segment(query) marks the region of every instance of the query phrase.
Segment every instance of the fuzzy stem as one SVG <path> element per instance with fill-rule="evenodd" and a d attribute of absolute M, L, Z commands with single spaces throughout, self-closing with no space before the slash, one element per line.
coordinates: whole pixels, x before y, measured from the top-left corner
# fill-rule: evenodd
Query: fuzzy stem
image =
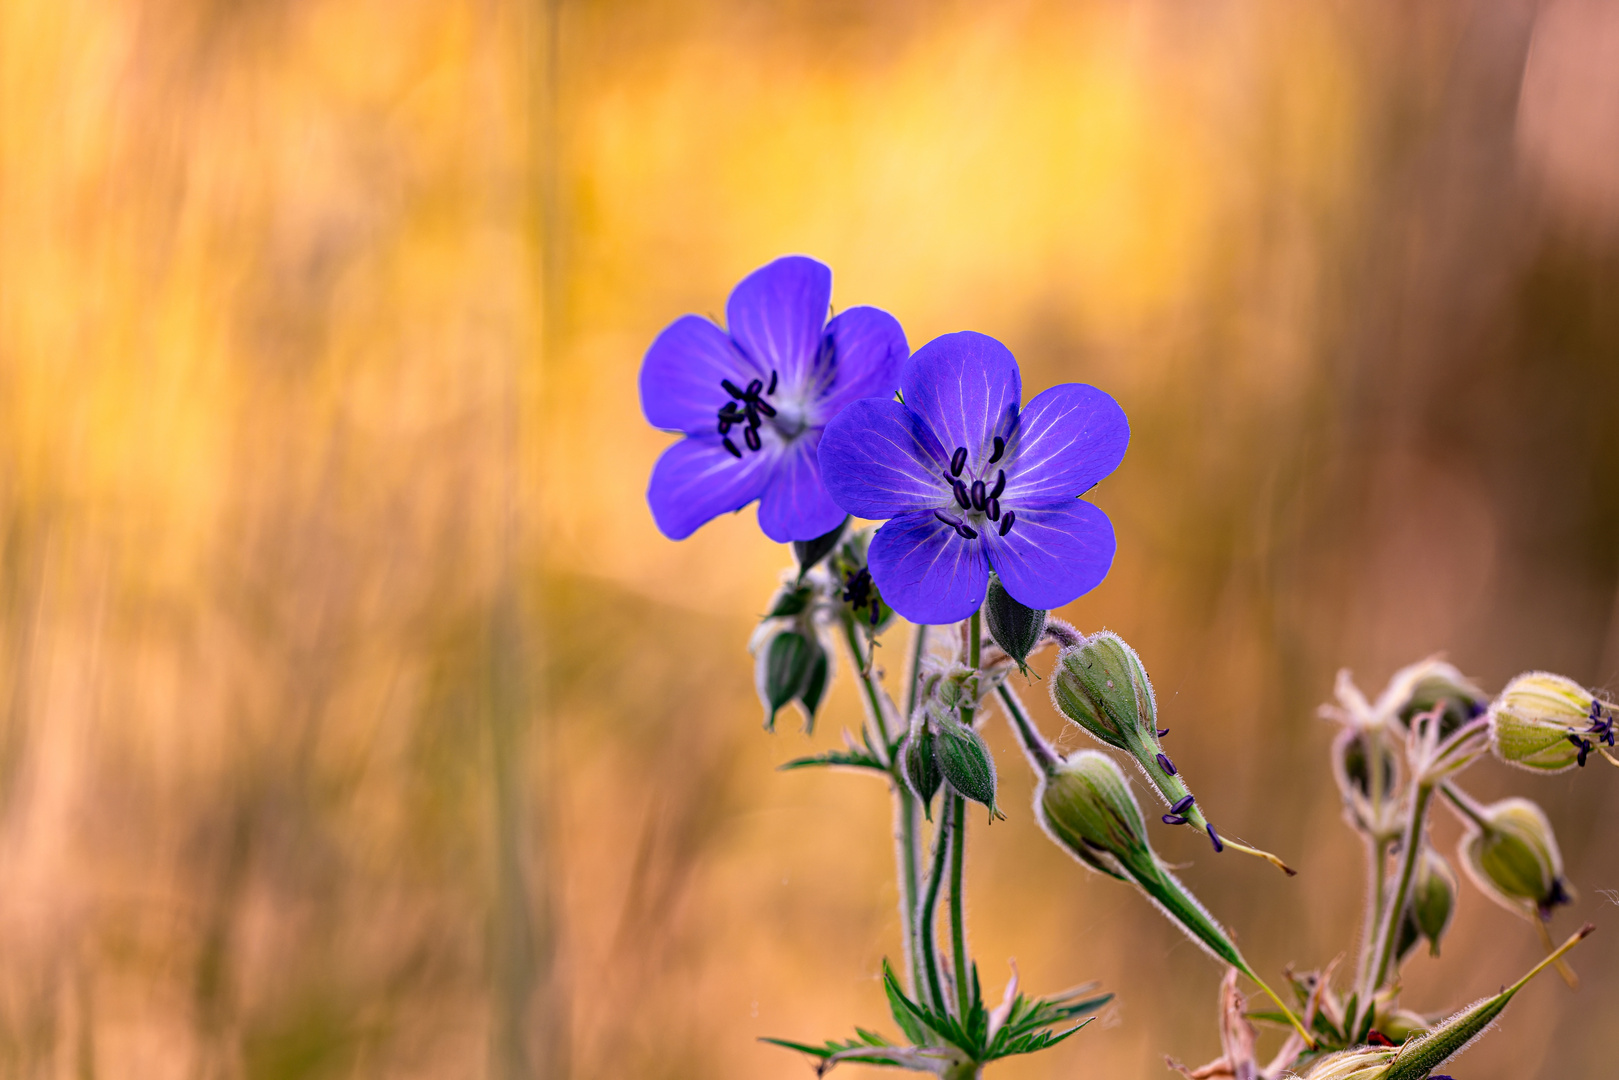
<path fill-rule="evenodd" d="M 962 796 L 953 793 L 949 799 L 953 811 L 950 825 L 951 873 L 950 918 L 958 1016 L 965 1017 L 968 1006 L 968 990 L 969 968 L 965 939 L 963 892 L 965 834 L 965 802 Z"/>
<path fill-rule="evenodd" d="M 916 928 L 923 970 L 933 1009 L 942 1013 L 948 1010 L 942 988 L 935 930 L 938 898 L 945 874 L 945 865 L 950 846 L 950 825 L 955 812 L 953 800 L 945 799 L 941 811 L 941 819 L 935 831 L 935 846 L 927 890 L 916 921 Z"/>
<path fill-rule="evenodd" d="M 1380 942 L 1375 962 L 1370 971 L 1370 978 L 1363 984 L 1361 1006 L 1370 1016 L 1376 991 L 1382 987 L 1397 948 L 1401 919 L 1420 851 L 1426 814 L 1433 792 L 1432 785 L 1419 783 L 1415 789 L 1410 817 L 1404 834 L 1400 873 L 1380 921 Z"/>
<path fill-rule="evenodd" d="M 882 704 L 880 690 L 870 669 L 865 663 L 852 614 L 846 609 L 843 614 L 842 621 L 846 643 L 854 669 L 864 691 L 864 700 L 868 721 L 881 741 L 886 755 L 892 741 L 887 720 L 887 713 Z"/>
<path fill-rule="evenodd" d="M 1387 884 L 1387 864 L 1389 840 L 1385 837 L 1368 833 L 1363 834 L 1366 845 L 1368 864 L 1367 870 L 1368 886 L 1361 939 L 1361 953 L 1357 967 L 1357 983 L 1364 983 L 1368 977 L 1374 954 L 1381 915 L 1382 900 Z"/>
<path fill-rule="evenodd" d="M 1441 792 L 1459 813 L 1481 829 L 1487 829 L 1491 826 L 1485 816 L 1484 808 L 1478 804 L 1462 790 L 1449 782 L 1443 782 L 1440 786 Z"/>
<path fill-rule="evenodd" d="M 919 805 L 909 788 L 896 773 L 893 786 L 897 824 L 896 837 L 896 869 L 900 887 L 902 930 L 904 935 L 907 987 L 913 997 L 920 998 L 919 988 L 922 980 L 920 951 L 916 926 L 921 857 L 919 845 Z M 905 718 L 907 722 L 916 709 L 921 676 L 921 662 L 926 648 L 928 625 L 914 627 L 910 672 L 907 691 Z"/>
<path fill-rule="evenodd" d="M 1003 681 L 997 689 L 1013 728 L 1019 737 L 1031 762 L 1042 775 L 1050 775 L 1058 763 L 1058 757 L 1054 750 L 1034 727 L 1022 704 L 1011 689 Z"/>

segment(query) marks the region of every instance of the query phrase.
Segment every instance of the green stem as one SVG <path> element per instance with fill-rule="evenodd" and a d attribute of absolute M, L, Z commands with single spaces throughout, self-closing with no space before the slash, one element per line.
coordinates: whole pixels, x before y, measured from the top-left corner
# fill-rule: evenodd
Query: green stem
<path fill-rule="evenodd" d="M 934 855 L 924 900 L 918 915 L 916 928 L 922 963 L 932 1007 L 941 1014 L 948 1011 L 942 988 L 935 930 L 938 898 L 945 874 L 945 864 L 950 846 L 950 826 L 954 813 L 953 801 L 945 798 L 941 811 L 941 819 L 935 831 Z"/>
<path fill-rule="evenodd" d="M 1491 827 L 1483 808 L 1464 792 L 1449 782 L 1444 782 L 1439 786 L 1442 793 L 1461 815 L 1483 830 Z"/>
<path fill-rule="evenodd" d="M 1400 872 L 1395 889 L 1383 911 L 1380 923 L 1380 940 L 1375 964 L 1370 970 L 1370 978 L 1363 984 L 1361 1007 L 1370 1016 L 1376 991 L 1382 987 L 1397 948 L 1401 919 L 1420 852 L 1426 813 L 1431 801 L 1433 786 L 1419 783 L 1415 790 L 1411 812 L 1404 835 Z"/>
<path fill-rule="evenodd" d="M 1361 955 L 1357 969 L 1357 983 L 1363 984 L 1369 976 L 1369 969 L 1372 962 L 1380 924 L 1382 899 L 1387 884 L 1386 875 L 1389 840 L 1385 837 L 1366 834 L 1368 865 L 1367 873 L 1369 885 L 1363 922 Z"/>
<path fill-rule="evenodd" d="M 950 917 L 958 1016 L 965 1017 L 969 1002 L 968 991 L 969 966 L 965 938 L 963 890 L 965 835 L 965 803 L 962 796 L 953 793 L 948 800 L 952 809 L 950 832 L 951 866 Z"/>
<path fill-rule="evenodd" d="M 1055 752 L 1035 728 L 1026 711 L 1012 690 L 1003 682 L 998 688 L 998 692 L 1014 729 L 1022 742 L 1027 754 L 1038 771 L 1043 775 L 1049 776 L 1058 764 L 1058 758 Z"/>
<path fill-rule="evenodd" d="M 920 997 L 921 961 L 916 927 L 921 861 L 919 842 L 920 807 L 909 788 L 899 776 L 896 768 L 893 784 L 896 820 L 896 863 L 901 903 L 902 928 L 905 951 L 907 988 L 913 998 Z M 922 667 L 921 661 L 926 648 L 928 625 L 914 627 L 910 670 L 904 721 L 908 723 L 917 706 Z"/>
<path fill-rule="evenodd" d="M 846 642 L 856 674 L 863 687 L 868 721 L 874 727 L 876 735 L 880 738 L 886 754 L 893 740 L 888 727 L 886 711 L 882 707 L 879 688 L 864 661 L 853 616 L 845 609 L 842 619 Z"/>

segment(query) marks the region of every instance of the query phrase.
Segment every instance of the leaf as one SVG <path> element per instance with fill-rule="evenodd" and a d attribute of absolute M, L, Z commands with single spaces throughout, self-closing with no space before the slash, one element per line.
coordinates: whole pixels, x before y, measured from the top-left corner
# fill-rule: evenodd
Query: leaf
<path fill-rule="evenodd" d="M 807 608 L 813 592 L 807 585 L 789 590 L 785 590 L 778 594 L 771 609 L 763 618 L 788 617 L 800 614 Z"/>
<path fill-rule="evenodd" d="M 839 751 L 835 750 L 820 754 L 796 758 L 777 767 L 781 772 L 803 768 L 832 766 L 871 769 L 887 775 L 888 770 L 882 763 L 871 756 L 858 750 Z"/>

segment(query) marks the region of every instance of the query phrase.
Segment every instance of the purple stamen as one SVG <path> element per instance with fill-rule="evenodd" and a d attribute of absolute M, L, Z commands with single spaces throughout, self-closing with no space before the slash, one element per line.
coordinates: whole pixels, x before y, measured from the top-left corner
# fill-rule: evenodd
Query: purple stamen
<path fill-rule="evenodd" d="M 740 400 L 746 398 L 748 394 L 734 384 L 730 379 L 721 379 L 721 386 L 733 397 Z"/>
<path fill-rule="evenodd" d="M 1008 511 L 1002 519 L 998 531 L 998 535 L 1002 537 L 1006 536 L 1011 529 L 1015 519 L 1015 511 Z"/>
<path fill-rule="evenodd" d="M 998 499 L 1006 485 L 1006 478 L 1005 469 L 998 470 L 997 480 L 993 488 L 988 494 L 988 498 L 993 499 Z"/>
<path fill-rule="evenodd" d="M 1188 794 L 1175 803 L 1171 808 L 1175 814 L 1184 814 L 1187 809 L 1192 806 L 1195 800 L 1193 795 Z"/>
<path fill-rule="evenodd" d="M 1156 736 L 1161 739 L 1169 734 L 1169 729 L 1156 729 Z"/>
<path fill-rule="evenodd" d="M 722 417 L 718 424 L 718 433 L 723 436 L 726 435 L 732 426 L 732 422 Z"/>
<path fill-rule="evenodd" d="M 1182 825 L 1187 823 L 1187 819 L 1177 814 L 1170 813 L 1162 815 L 1161 819 L 1164 824 L 1175 826 Z"/>
<path fill-rule="evenodd" d="M 1223 852 L 1224 845 L 1211 822 L 1206 827 L 1206 828 L 1216 853 Z"/>
<path fill-rule="evenodd" d="M 744 440 L 749 449 L 753 451 L 758 451 L 762 448 L 762 443 L 757 426 L 749 426 L 744 432 Z"/>
<path fill-rule="evenodd" d="M 978 533 L 964 523 L 956 525 L 956 532 L 965 540 L 977 539 Z"/>
<path fill-rule="evenodd" d="M 953 478 L 960 476 L 965 466 L 967 460 L 968 452 L 965 447 L 958 447 L 952 456 L 951 463 L 951 474 Z"/>
<path fill-rule="evenodd" d="M 739 459 L 743 456 L 741 452 L 731 440 L 727 437 L 722 437 L 722 443 L 727 451 L 734 457 Z"/>
<path fill-rule="evenodd" d="M 765 391 L 766 394 L 773 394 L 777 387 L 778 375 L 776 371 L 772 370 L 769 384 Z"/>
<path fill-rule="evenodd" d="M 1001 458 L 1004 452 L 1005 446 L 1005 442 L 1003 438 L 999 436 L 995 436 L 993 440 L 993 451 L 988 463 L 993 464 Z"/>
<path fill-rule="evenodd" d="M 934 510 L 934 515 L 939 521 L 954 529 L 961 527 L 963 523 L 959 520 L 938 510 Z"/>
<path fill-rule="evenodd" d="M 749 382 L 746 392 L 749 396 L 756 396 L 763 388 L 764 384 L 761 379 L 755 378 Z"/>
<path fill-rule="evenodd" d="M 1177 775 L 1177 770 L 1173 763 L 1168 756 L 1160 752 L 1156 755 L 1159 766 L 1166 774 L 1172 776 Z"/>
<path fill-rule="evenodd" d="M 994 521 L 999 520 L 1000 514 L 1000 505 L 998 499 L 990 498 L 987 503 L 986 514 L 989 520 Z"/>
<path fill-rule="evenodd" d="M 974 482 L 971 486 L 970 491 L 970 498 L 973 508 L 981 511 L 986 509 L 985 489 L 985 485 L 983 481 L 979 480 Z"/>
<path fill-rule="evenodd" d="M 953 485 L 953 491 L 956 500 L 963 509 L 972 509 L 972 504 L 970 495 L 966 486 L 962 481 L 956 480 Z"/>

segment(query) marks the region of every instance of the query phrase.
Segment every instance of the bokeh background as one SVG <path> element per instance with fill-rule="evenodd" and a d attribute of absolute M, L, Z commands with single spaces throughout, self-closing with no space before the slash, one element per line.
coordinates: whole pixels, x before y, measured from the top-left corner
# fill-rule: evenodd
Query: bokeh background
<path fill-rule="evenodd" d="M 781 252 L 809 252 L 834 266 L 836 303 L 886 306 L 918 345 L 944 331 L 977 328 L 1014 349 L 1030 392 L 1062 380 L 1096 383 L 1124 403 L 1135 433 L 1125 465 L 1093 494 L 1119 531 L 1114 573 L 1065 617 L 1125 634 L 1150 665 L 1178 760 L 1220 825 L 1295 862 L 1297 880 L 1165 831 L 1160 845 L 1268 975 L 1352 949 L 1361 861 L 1328 778 L 1329 727 L 1313 717 L 1342 665 L 1374 692 L 1397 666 L 1440 650 L 1491 689 L 1526 667 L 1619 687 L 1619 8 L 1599 0 L 922 2 L 323 0 L 3 0 L 0 19 L 0 1075 L 8 1077 L 806 1077 L 806 1063 L 755 1038 L 843 1036 L 857 1023 L 891 1030 L 876 972 L 899 948 L 886 793 L 865 776 L 774 772 L 860 716 L 845 677 L 816 736 L 761 732 L 745 644 L 788 553 L 760 536 L 749 510 L 676 545 L 657 535 L 642 500 L 647 471 L 668 439 L 640 421 L 635 372 L 653 334 L 684 311 L 719 312 L 734 281 Z M 970 935 L 991 987 L 1012 956 L 1037 992 L 1097 978 L 1120 996 L 1112 1015 L 1051 1053 L 994 1067 L 998 1077 L 1165 1076 L 1164 1054 L 1196 1064 L 1217 1054 L 1216 966 L 1128 891 L 1082 872 L 1033 827 L 1027 774 L 996 718 L 1008 822 L 972 828 Z M 1467 1080 L 1610 1075 L 1619 947 L 1619 771 L 1532 778 L 1486 762 L 1467 776 L 1478 796 L 1523 792 L 1547 806 L 1581 898 L 1553 927 L 1600 926 L 1575 956 L 1580 992 L 1543 978 L 1452 1071 Z M 1436 1011 L 1496 989 L 1539 955 L 1529 927 L 1467 889 L 1442 959 L 1411 962 L 1406 1003 Z M 882 656 L 897 681 L 904 635 L 895 630 Z"/>

